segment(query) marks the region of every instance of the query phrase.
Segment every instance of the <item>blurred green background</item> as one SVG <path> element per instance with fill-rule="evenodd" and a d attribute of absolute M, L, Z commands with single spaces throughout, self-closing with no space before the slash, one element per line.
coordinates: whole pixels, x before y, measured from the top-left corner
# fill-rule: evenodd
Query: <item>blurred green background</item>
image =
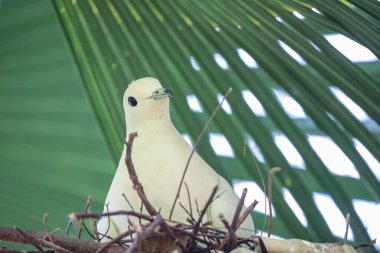
<path fill-rule="evenodd" d="M 279 166 L 284 170 L 276 176 L 273 189 L 275 214 L 273 232 L 276 236 L 326 242 L 343 240 L 345 213 L 351 213 L 350 243 L 356 244 L 380 236 L 380 197 L 380 109 L 380 46 L 380 3 L 374 0 L 362 1 L 351 0 L 329 2 L 311 1 L 192 1 L 82 1 L 2 0 L 0 4 L 0 226 L 17 226 L 33 230 L 43 230 L 42 214 L 49 213 L 49 227 L 65 229 L 68 213 L 81 211 L 89 194 L 94 195 L 93 212 L 100 212 L 121 152 L 125 129 L 121 99 L 127 84 L 140 77 L 151 76 L 159 78 L 164 86 L 173 90 L 175 96 L 172 102 L 171 112 L 174 123 L 189 142 L 193 142 L 225 91 L 231 86 L 235 89 L 214 120 L 197 149 L 209 164 L 230 181 L 238 193 L 246 186 L 249 191 L 247 203 L 257 198 L 261 203 L 253 215 L 257 228 L 261 231 L 264 221 L 264 202 L 258 166 L 265 181 L 270 167 Z"/>

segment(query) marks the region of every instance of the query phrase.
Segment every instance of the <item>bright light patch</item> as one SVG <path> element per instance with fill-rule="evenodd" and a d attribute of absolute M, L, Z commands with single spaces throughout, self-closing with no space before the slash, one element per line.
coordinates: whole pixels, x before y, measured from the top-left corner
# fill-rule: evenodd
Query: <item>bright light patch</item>
<path fill-rule="evenodd" d="M 284 22 L 282 18 L 278 16 L 276 16 L 276 20 L 281 23 L 283 23 Z"/>
<path fill-rule="evenodd" d="M 283 189 L 283 195 L 286 202 L 288 204 L 295 215 L 301 223 L 303 226 L 307 227 L 308 223 L 305 215 L 302 209 L 299 205 L 298 203 L 288 189 L 284 188 Z"/>
<path fill-rule="evenodd" d="M 250 68 L 258 68 L 258 64 L 257 63 L 252 57 L 252 56 L 247 53 L 244 49 L 240 48 L 237 49 L 238 54 L 241 59 L 245 64 L 246 65 Z"/>
<path fill-rule="evenodd" d="M 358 179 L 360 178 L 359 174 L 351 161 L 333 141 L 332 139 L 327 136 L 309 135 L 308 138 L 309 143 L 321 159 L 322 161 L 331 173 L 337 175 L 342 176 L 346 176 Z"/>
<path fill-rule="evenodd" d="M 247 188 L 247 194 L 245 200 L 245 206 L 249 206 L 255 199 L 259 202 L 257 206 L 255 207 L 255 211 L 259 212 L 263 214 L 269 214 L 269 208 L 268 201 L 265 200 L 265 194 L 257 184 L 257 183 L 253 181 L 243 180 L 237 180 L 235 178 L 232 182 L 233 187 L 236 194 L 240 197 L 242 193 L 244 188 Z M 275 217 L 275 213 L 276 213 L 274 208 L 272 208 L 273 217 Z M 266 209 L 265 211 L 265 207 L 264 203 L 266 203 Z"/>
<path fill-rule="evenodd" d="M 306 65 L 306 61 L 295 51 L 286 44 L 280 40 L 279 39 L 279 44 L 286 52 L 287 53 L 295 60 L 300 64 L 302 65 Z"/>
<path fill-rule="evenodd" d="M 257 145 L 254 141 L 253 139 L 248 139 L 247 142 L 248 147 L 258 161 L 262 163 L 265 163 L 265 160 L 261 152 L 261 151 Z"/>
<path fill-rule="evenodd" d="M 194 95 L 189 95 L 185 97 L 190 108 L 193 112 L 202 113 L 203 111 L 202 105 L 201 104 L 198 98 Z"/>
<path fill-rule="evenodd" d="M 319 52 L 321 52 L 321 49 L 317 46 L 311 41 L 309 39 L 310 44 Z"/>
<path fill-rule="evenodd" d="M 229 66 L 227 62 L 224 57 L 220 54 L 219 53 L 215 53 L 213 56 L 214 60 L 215 60 L 219 67 L 225 70 L 226 70 L 230 67 Z"/>
<path fill-rule="evenodd" d="M 379 182 L 380 180 L 380 164 L 379 162 L 368 150 L 359 140 L 355 139 L 353 139 L 354 144 L 356 148 L 359 153 L 363 158 L 376 177 Z"/>
<path fill-rule="evenodd" d="M 193 144 L 191 140 L 189 135 L 187 134 L 182 134 L 182 136 L 188 144 L 192 147 L 193 147 Z"/>
<path fill-rule="evenodd" d="M 306 115 L 301 105 L 292 97 L 289 94 L 282 90 L 275 89 L 273 90 L 278 100 L 284 109 L 291 118 L 300 119 L 305 119 Z"/>
<path fill-rule="evenodd" d="M 243 28 L 238 24 L 235 26 L 239 29 Z"/>
<path fill-rule="evenodd" d="M 276 144 L 284 155 L 289 164 L 297 168 L 305 170 L 305 164 L 303 159 L 296 148 L 294 146 L 290 141 L 284 134 L 276 133 L 273 136 Z"/>
<path fill-rule="evenodd" d="M 331 34 L 327 35 L 324 35 L 324 36 L 332 46 L 333 46 L 345 56 L 350 60 L 353 62 L 369 62 L 378 61 L 378 58 L 367 48 L 360 44 L 341 34 Z"/>
<path fill-rule="evenodd" d="M 213 149 L 216 154 L 217 155 L 225 157 L 234 157 L 234 153 L 232 148 L 230 144 L 224 135 L 219 133 L 210 133 L 209 136 L 209 141 Z"/>
<path fill-rule="evenodd" d="M 314 191 L 313 196 L 314 201 L 317 207 L 326 221 L 332 233 L 336 236 L 340 238 L 344 238 L 346 225 L 345 217 L 339 209 L 329 194 L 315 193 Z M 353 241 L 353 234 L 350 226 L 349 227 L 347 239 Z"/>
<path fill-rule="evenodd" d="M 222 31 L 221 30 L 220 27 L 214 27 L 214 30 L 218 32 Z"/>
<path fill-rule="evenodd" d="M 256 235 L 262 235 L 264 237 L 268 237 L 268 233 L 265 231 L 263 231 L 256 229 Z M 285 240 L 285 238 L 279 236 L 272 233 L 271 233 L 270 237 L 276 239 L 281 240 Z"/>
<path fill-rule="evenodd" d="M 341 90 L 337 87 L 330 87 L 330 89 L 338 100 L 354 115 L 357 119 L 361 121 L 365 121 L 369 120 L 369 118 L 366 112 L 349 97 Z"/>
<path fill-rule="evenodd" d="M 314 7 L 311 9 L 311 10 L 316 13 L 322 15 L 322 14 L 319 10 Z"/>
<path fill-rule="evenodd" d="M 380 211 L 380 203 L 378 202 L 370 202 L 370 201 L 354 199 L 353 201 L 353 205 L 356 212 L 359 216 L 363 223 L 371 239 L 372 238 L 380 238 L 380 221 L 379 217 Z M 380 249 L 380 244 L 376 243 L 375 246 L 379 251 Z"/>
<path fill-rule="evenodd" d="M 194 70 L 199 71 L 201 70 L 200 66 L 197 61 L 192 55 L 190 58 L 191 65 Z"/>
<path fill-rule="evenodd" d="M 300 13 L 296 11 L 293 11 L 293 15 L 297 17 L 297 18 L 303 20 L 301 19 L 305 19 L 305 17 Z"/>
<path fill-rule="evenodd" d="M 222 104 L 221 106 L 222 108 L 226 113 L 230 115 L 232 114 L 232 110 L 230 105 L 226 99 L 225 99 Z M 222 101 L 224 96 L 220 94 L 219 95 L 218 93 L 217 98 L 219 102 L 220 104 L 221 102 Z"/>
<path fill-rule="evenodd" d="M 243 98 L 244 100 L 255 115 L 259 117 L 265 117 L 266 115 L 266 113 L 263 107 L 259 101 L 253 94 L 251 91 L 247 90 L 243 90 L 242 93 Z"/>

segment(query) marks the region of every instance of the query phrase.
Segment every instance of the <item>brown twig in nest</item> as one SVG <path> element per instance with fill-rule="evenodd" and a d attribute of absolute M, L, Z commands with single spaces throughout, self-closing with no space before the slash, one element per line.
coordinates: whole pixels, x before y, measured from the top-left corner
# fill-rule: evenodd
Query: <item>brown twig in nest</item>
<path fill-rule="evenodd" d="M 138 136 L 137 132 L 134 132 L 129 134 L 128 140 L 126 143 L 126 152 L 125 163 L 127 167 L 129 176 L 133 184 L 135 190 L 137 191 L 138 195 L 142 201 L 148 213 L 153 216 L 158 214 L 158 213 L 148 200 L 143 189 L 143 185 L 139 182 L 138 177 L 133 164 L 131 155 L 133 142 L 136 137 Z"/>
<path fill-rule="evenodd" d="M 54 242 L 54 246 L 53 244 L 42 239 L 46 236 L 46 233 L 22 230 L 18 228 L 8 228 L 0 227 L 0 241 L 9 241 L 19 243 L 29 244 L 34 245 L 35 243 L 39 247 L 46 247 L 54 249 L 58 251 L 65 252 L 88 253 L 93 252 L 105 244 L 102 243 L 74 238 L 59 236 L 52 234 L 51 237 Z M 104 253 L 120 253 L 125 251 L 125 247 L 115 245 L 111 245 Z M 33 243 L 30 242 L 33 241 Z"/>

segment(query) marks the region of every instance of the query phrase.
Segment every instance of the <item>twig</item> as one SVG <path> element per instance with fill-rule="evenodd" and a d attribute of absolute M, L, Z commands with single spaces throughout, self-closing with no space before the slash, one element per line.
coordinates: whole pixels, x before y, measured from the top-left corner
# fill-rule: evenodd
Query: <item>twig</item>
<path fill-rule="evenodd" d="M 245 217 L 241 222 L 240 215 L 241 211 L 243 207 L 245 198 L 247 193 L 247 188 L 244 188 L 243 191 L 242 195 L 240 199 L 230 226 L 227 221 L 225 220 L 223 216 L 221 217 L 220 218 L 223 223 L 227 229 L 229 234 L 228 234 L 220 244 L 218 249 L 222 250 L 229 239 L 231 249 L 234 249 L 236 246 L 236 236 L 235 232 L 243 222 L 245 219 L 249 214 L 245 216 Z M 230 230 L 227 226 L 227 225 L 231 227 L 230 228 Z M 242 214 L 245 215 L 245 214 L 246 213 Z"/>
<path fill-rule="evenodd" d="M 278 167 L 275 167 L 270 170 L 268 178 L 268 195 L 269 212 L 268 229 L 268 238 L 270 237 L 272 229 L 272 218 L 273 220 L 272 211 L 272 178 L 274 174 L 282 170 Z"/>
<path fill-rule="evenodd" d="M 16 227 L 14 227 L 21 236 L 25 238 L 28 242 L 36 248 L 39 252 L 44 253 L 44 251 L 42 247 L 37 243 L 35 239 L 29 236 L 24 232 L 20 229 Z"/>
<path fill-rule="evenodd" d="M 46 247 L 49 247 L 61 253 L 61 252 L 72 253 L 72 252 L 60 246 L 55 244 L 55 243 L 44 240 L 41 240 L 41 244 Z"/>
<path fill-rule="evenodd" d="M 49 233 L 48 230 L 47 222 L 47 218 L 48 214 L 46 213 L 44 213 L 43 218 L 43 223 L 45 230 L 46 234 L 45 238 L 46 237 L 48 238 L 50 242 L 53 242 Z"/>
<path fill-rule="evenodd" d="M 39 253 L 39 251 L 30 251 L 20 250 L 10 249 L 4 248 L 0 248 L 0 253 Z"/>
<path fill-rule="evenodd" d="M 267 193 L 264 180 L 259 166 L 256 158 L 252 151 L 250 149 L 250 153 L 252 158 L 255 163 L 256 167 L 260 177 L 264 192 L 265 196 L 266 196 L 267 196 Z M 264 212 L 265 216 L 264 217 L 264 221 L 261 228 L 261 236 L 262 234 L 265 226 L 267 215 L 267 209 L 266 202 L 267 198 L 265 197 L 264 200 Z M 245 141 L 244 152 L 246 148 L 247 141 L 245 138 Z"/>
<path fill-rule="evenodd" d="M 190 210 L 190 216 L 193 220 L 192 204 L 191 201 L 190 191 L 188 186 L 186 182 L 184 182 L 184 186 L 185 185 L 188 197 L 189 206 Z"/>
<path fill-rule="evenodd" d="M 105 213 L 74 213 L 70 214 L 74 219 L 93 218 L 97 218 L 99 219 L 106 216 L 118 216 L 122 215 L 129 216 L 134 216 L 138 218 L 141 218 L 145 220 L 152 221 L 153 219 L 153 217 L 149 215 L 141 213 L 137 213 L 132 211 L 126 211 L 120 210 L 122 211 L 116 211 Z"/>
<path fill-rule="evenodd" d="M 118 243 L 123 239 L 128 236 L 136 232 L 133 230 L 129 230 L 127 231 L 122 233 L 110 241 L 106 243 L 101 247 L 95 251 L 95 253 L 99 253 L 103 252 L 109 248 L 111 246 Z"/>
<path fill-rule="evenodd" d="M 41 238 L 44 240 L 49 236 L 50 236 L 59 230 L 61 228 L 57 228 L 55 229 L 50 232 L 49 232 L 43 236 L 45 237 Z"/>
<path fill-rule="evenodd" d="M 355 249 L 356 249 L 364 247 L 372 246 L 372 245 L 376 244 L 376 239 L 372 239 L 374 240 L 371 240 L 367 242 L 365 242 L 355 246 L 352 247 Z"/>
<path fill-rule="evenodd" d="M 169 216 L 169 220 L 170 220 L 174 211 L 175 206 L 180 194 L 180 193 L 184 179 L 190 163 L 190 161 L 195 152 L 195 150 L 197 146 L 204 134 L 209 125 L 216 114 L 220 109 L 222 104 L 226 98 L 232 91 L 232 87 L 230 87 L 219 104 L 214 110 L 210 117 L 202 129 L 200 133 L 197 138 L 197 139 L 193 147 L 184 169 L 181 180 L 180 181 L 176 195 L 171 208 Z"/>
<path fill-rule="evenodd" d="M 145 238 L 147 235 L 151 234 L 158 225 L 163 222 L 162 216 L 158 214 L 146 229 L 141 234 L 141 236 L 137 236 L 135 240 L 133 242 L 131 246 L 127 249 L 126 253 L 130 253 L 134 252 L 135 249 L 138 248 L 138 247 Z"/>
<path fill-rule="evenodd" d="M 70 230 L 73 225 L 73 220 L 69 218 L 68 224 L 66 228 L 65 234 L 66 238 L 69 234 Z"/>
<path fill-rule="evenodd" d="M 228 222 L 221 213 L 219 216 L 219 217 L 226 228 L 228 232 L 228 233 L 224 239 L 220 244 L 218 248 L 218 250 L 223 250 L 227 242 L 228 240 L 229 242 L 227 252 L 231 250 L 236 248 L 237 240 L 237 239 L 234 228 Z"/>
<path fill-rule="evenodd" d="M 236 230 L 238 227 L 238 222 L 242 208 L 243 208 L 244 203 L 247 192 L 247 188 L 244 188 L 240 199 L 238 203 L 238 205 L 235 212 L 233 219 L 231 223 L 231 227 L 233 231 L 237 231 Z"/>
<path fill-rule="evenodd" d="M 109 231 L 111 223 L 110 217 L 108 214 L 107 219 L 107 228 L 105 232 L 102 236 L 102 238 L 100 238 L 100 241 L 107 236 L 107 234 Z M 107 214 L 109 213 L 109 202 L 105 204 L 106 208 Z M 98 233 L 99 235 L 99 232 Z"/>
<path fill-rule="evenodd" d="M 188 231 L 175 227 L 171 227 L 171 229 L 181 234 L 187 235 L 188 236 L 195 240 L 207 245 L 211 245 L 213 243 L 210 243 L 210 242 L 200 238 L 195 235 L 192 232 Z M 199 234 L 197 235 L 203 236 L 206 234 L 197 233 Z"/>
<path fill-rule="evenodd" d="M 126 193 L 122 193 L 123 198 L 124 198 L 131 209 L 133 211 L 135 211 L 133 207 L 128 199 L 125 194 Z"/>
<path fill-rule="evenodd" d="M 344 239 L 344 243 L 348 242 L 347 241 L 348 232 L 350 221 L 350 213 L 347 213 L 346 218 L 346 225 Z"/>
<path fill-rule="evenodd" d="M 29 241 L 32 240 L 37 243 L 41 243 L 41 246 L 51 247 L 51 245 L 47 244 L 45 240 L 41 240 L 45 234 L 44 232 L 35 232 L 9 228 L 0 227 L 0 241 L 9 241 L 17 243 L 30 244 L 34 245 Z M 63 248 L 72 252 L 79 253 L 86 253 L 93 252 L 104 245 L 103 243 L 67 237 L 59 236 L 53 234 L 51 237 L 55 244 Z M 125 251 L 125 247 L 115 245 L 114 244 L 103 253 L 120 253 Z M 26 236 L 22 235 L 23 232 Z M 22 231 L 20 234 L 19 230 Z"/>
<path fill-rule="evenodd" d="M 195 224 L 196 221 L 192 215 L 185 207 L 180 201 L 179 203 L 180 207 L 189 215 L 189 218 L 187 220 L 190 222 L 188 223 Z"/>
<path fill-rule="evenodd" d="M 97 241 L 96 238 L 88 228 L 86 224 L 84 223 L 83 222 L 83 226 L 85 230 L 91 238 Z"/>
<path fill-rule="evenodd" d="M 193 233 L 196 235 L 199 231 L 199 227 L 202 221 L 203 217 L 206 213 L 208 208 L 212 201 L 218 189 L 218 186 L 214 186 L 214 187 L 209 198 L 206 202 L 204 207 L 201 211 L 197 221 L 194 226 Z"/>
<path fill-rule="evenodd" d="M 255 199 L 246 209 L 240 217 L 238 222 L 237 227 L 241 227 L 240 226 L 250 214 L 254 209 L 258 203 L 257 199 L 256 201 Z"/>
<path fill-rule="evenodd" d="M 126 150 L 125 163 L 128 170 L 129 176 L 133 184 L 133 187 L 137 192 L 144 205 L 147 210 L 148 213 L 153 216 L 158 214 L 158 213 L 148 200 L 143 189 L 143 187 L 140 182 L 139 183 L 138 177 L 133 164 L 131 155 L 132 151 L 132 147 L 134 139 L 138 136 L 137 132 L 134 132 L 129 134 L 128 141 L 124 144 L 126 144 Z"/>
<path fill-rule="evenodd" d="M 84 210 L 84 213 L 88 213 L 91 203 L 93 199 L 91 195 L 90 194 L 86 202 Z M 78 221 L 79 224 L 77 234 L 77 235 L 78 240 L 81 236 L 81 233 L 83 229 L 83 223 L 84 221 L 80 219 Z"/>
<path fill-rule="evenodd" d="M 48 214 L 46 213 L 44 213 L 43 218 L 43 222 L 46 234 L 44 235 L 40 241 L 40 244 L 44 244 L 43 245 L 51 248 L 57 250 L 55 251 L 61 252 L 72 253 L 72 252 L 63 248 L 58 245 L 55 244 L 51 236 L 51 234 L 58 230 L 58 228 L 52 231 L 53 232 L 48 232 L 47 219 Z M 46 240 L 47 237 L 49 241 Z"/>

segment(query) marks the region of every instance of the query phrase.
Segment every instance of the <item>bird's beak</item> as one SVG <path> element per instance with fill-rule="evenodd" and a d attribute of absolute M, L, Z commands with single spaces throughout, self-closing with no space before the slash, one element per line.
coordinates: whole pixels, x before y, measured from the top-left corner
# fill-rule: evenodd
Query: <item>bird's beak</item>
<path fill-rule="evenodd" d="M 170 89 L 166 88 L 158 88 L 153 91 L 151 96 L 147 98 L 156 100 L 161 99 L 167 97 L 171 98 L 172 96 L 173 98 L 173 94 Z"/>

